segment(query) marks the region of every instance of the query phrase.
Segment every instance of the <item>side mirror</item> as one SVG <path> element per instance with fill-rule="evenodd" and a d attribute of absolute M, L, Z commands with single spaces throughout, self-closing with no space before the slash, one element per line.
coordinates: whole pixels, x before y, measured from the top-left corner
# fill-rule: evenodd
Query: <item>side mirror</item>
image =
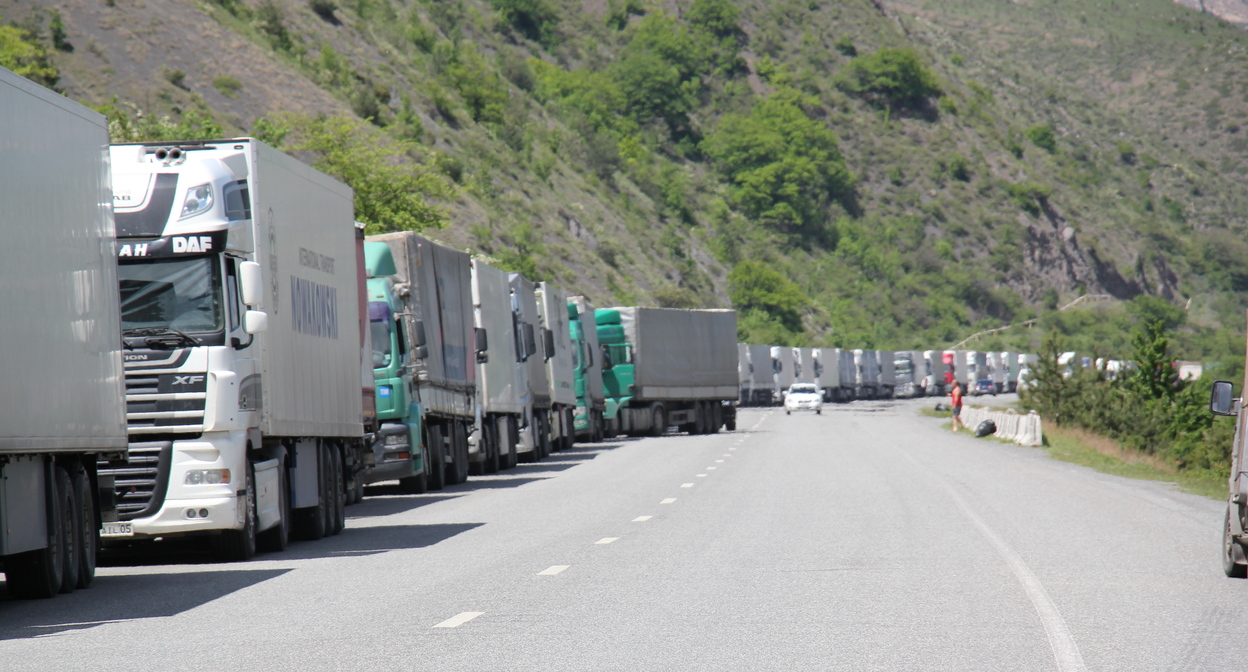
<path fill-rule="evenodd" d="M 602 368 L 605 370 L 613 368 L 613 361 L 607 345 L 601 345 L 602 357 Z"/>
<path fill-rule="evenodd" d="M 424 345 L 415 347 L 412 351 L 413 357 L 417 360 L 423 360 L 428 358 L 429 354 L 428 347 Z"/>
<path fill-rule="evenodd" d="M 1226 381 L 1217 381 L 1213 383 L 1211 392 L 1210 409 L 1214 415 L 1225 416 L 1234 416 L 1238 414 L 1238 405 L 1234 402 L 1239 401 L 1233 398 L 1233 387 L 1231 383 Z"/>
<path fill-rule="evenodd" d="M 536 353 L 537 349 L 533 324 L 524 323 L 522 327 L 524 346 L 524 358 L 526 359 Z"/>
<path fill-rule="evenodd" d="M 543 332 L 544 357 L 547 361 L 554 357 L 556 353 L 555 348 L 555 343 L 554 332 L 549 329 L 544 329 Z"/>
<path fill-rule="evenodd" d="M 488 350 L 488 340 L 486 330 L 482 328 L 474 328 L 475 340 L 476 362 L 481 364 L 488 363 L 489 359 Z"/>
<path fill-rule="evenodd" d="M 264 311 L 248 310 L 244 313 L 243 326 L 243 330 L 247 333 L 251 335 L 262 333 L 268 329 L 268 316 Z"/>
<path fill-rule="evenodd" d="M 413 334 L 412 345 L 416 347 L 426 346 L 427 340 L 423 320 L 414 320 L 413 325 Z"/>
<path fill-rule="evenodd" d="M 259 305 L 263 292 L 262 266 L 258 263 L 251 261 L 244 261 L 239 264 L 239 273 L 240 287 L 243 303 L 249 306 Z"/>

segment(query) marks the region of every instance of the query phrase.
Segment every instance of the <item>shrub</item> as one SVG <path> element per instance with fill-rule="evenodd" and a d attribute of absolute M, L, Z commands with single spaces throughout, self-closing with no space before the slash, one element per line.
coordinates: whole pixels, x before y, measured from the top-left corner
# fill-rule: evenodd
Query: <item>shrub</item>
<path fill-rule="evenodd" d="M 49 21 L 49 36 L 54 48 L 60 51 L 69 52 L 73 52 L 73 46 L 67 41 L 67 33 L 63 18 L 60 12 L 55 9 L 48 9 Z"/>
<path fill-rule="evenodd" d="M 897 108 L 919 109 L 925 106 L 929 98 L 940 95 L 941 89 L 934 74 L 920 63 L 913 51 L 906 49 L 883 49 L 873 54 L 854 58 L 847 66 L 845 71 L 838 79 L 839 85 L 848 92 L 862 97 L 877 104 Z"/>
<path fill-rule="evenodd" d="M 620 31 L 627 27 L 630 16 L 636 15 L 640 16 L 645 14 L 645 8 L 640 0 L 625 0 L 621 3 L 613 0 L 608 5 L 608 11 L 604 22 L 606 26 L 615 30 Z"/>
<path fill-rule="evenodd" d="M 1126 165 L 1134 165 L 1136 158 L 1135 150 L 1132 144 L 1126 141 L 1119 141 L 1116 146 L 1120 161 Z"/>
<path fill-rule="evenodd" d="M 956 115 L 959 112 L 955 101 L 950 96 L 941 96 L 938 101 L 938 107 L 942 114 Z"/>
<path fill-rule="evenodd" d="M 971 178 L 971 172 L 969 162 L 966 157 L 959 155 L 955 155 L 948 161 L 947 166 L 950 176 L 957 180 L 964 182 L 969 182 Z"/>
<path fill-rule="evenodd" d="M 731 0 L 693 0 L 683 17 L 686 22 L 693 26 L 719 38 L 734 37 L 741 32 L 738 24 L 739 10 Z"/>
<path fill-rule="evenodd" d="M 842 54 L 851 58 L 856 57 L 858 53 L 853 41 L 848 35 L 842 35 L 834 42 L 834 48 Z"/>
<path fill-rule="evenodd" d="M 244 84 L 235 78 L 228 76 L 222 76 L 213 79 L 213 85 L 221 94 L 231 98 L 236 98 L 242 89 Z"/>
<path fill-rule="evenodd" d="M 1027 138 L 1035 145 L 1051 153 L 1056 152 L 1056 139 L 1054 129 L 1051 124 L 1041 124 L 1029 128 L 1024 132 Z"/>
<path fill-rule="evenodd" d="M 285 16 L 282 10 L 270 0 L 266 0 L 256 11 L 254 27 L 267 38 L 273 48 L 279 51 L 292 54 L 299 50 L 295 37 L 287 27 L 285 21 Z"/>
<path fill-rule="evenodd" d="M 309 0 L 308 4 L 312 11 L 324 21 L 337 25 L 339 22 L 334 13 L 339 8 L 337 4 L 334 0 Z"/>
<path fill-rule="evenodd" d="M 187 76 L 185 72 L 179 69 L 175 69 L 173 70 L 165 70 L 164 75 L 167 81 L 169 81 L 175 87 L 185 90 L 190 90 L 185 80 Z"/>
<path fill-rule="evenodd" d="M 491 0 L 490 4 L 497 10 L 501 21 L 526 38 L 539 43 L 548 48 L 553 47 L 556 41 L 559 12 L 548 0 Z"/>
<path fill-rule="evenodd" d="M 110 140 L 116 143 L 183 140 L 204 140 L 224 137 L 223 129 L 208 112 L 193 109 L 185 111 L 177 121 L 168 116 L 160 117 L 147 116 L 133 103 L 122 103 L 115 96 L 112 102 L 94 109 L 108 118 Z"/>
<path fill-rule="evenodd" d="M 0 24 L 0 65 L 20 75 L 49 88 L 54 87 L 59 79 L 59 70 L 49 62 L 47 51 L 31 33 L 16 26 Z"/>

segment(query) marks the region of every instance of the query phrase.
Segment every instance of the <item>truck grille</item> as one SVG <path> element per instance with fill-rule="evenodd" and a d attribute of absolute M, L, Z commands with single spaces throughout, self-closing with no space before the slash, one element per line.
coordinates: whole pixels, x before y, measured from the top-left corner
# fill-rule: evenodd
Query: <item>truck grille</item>
<path fill-rule="evenodd" d="M 198 434 L 203 431 L 206 397 L 206 373 L 149 374 L 136 372 L 126 374 L 125 383 L 126 389 L 128 434 L 133 435 L 168 434 Z"/>
<path fill-rule="evenodd" d="M 115 497 L 119 521 L 124 521 L 154 515 L 162 506 L 167 489 L 172 453 L 172 441 L 129 443 L 127 461 L 123 464 L 101 461 L 98 465 L 98 473 L 102 476 L 113 476 Z"/>

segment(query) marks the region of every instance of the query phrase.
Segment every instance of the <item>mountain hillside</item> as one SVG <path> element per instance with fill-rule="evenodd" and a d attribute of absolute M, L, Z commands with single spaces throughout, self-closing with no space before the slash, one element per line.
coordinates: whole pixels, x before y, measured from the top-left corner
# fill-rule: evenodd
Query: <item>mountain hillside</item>
<path fill-rule="evenodd" d="M 111 110 L 120 128 L 151 129 L 162 116 L 183 132 L 255 133 L 313 161 L 329 159 L 329 140 L 344 133 L 395 161 L 418 167 L 414 191 L 443 207 L 446 227 L 429 235 L 607 303 L 738 307 L 743 337 L 758 341 L 905 348 L 950 345 L 975 331 L 1040 317 L 1081 294 L 1107 294 L 1124 303 L 1144 295 L 1181 308 L 1196 351 L 1222 348 L 1242 332 L 1248 246 L 1244 243 L 1248 130 L 1239 128 L 1248 104 L 1248 35 L 1227 23 L 1164 0 L 1112 1 L 872 0 L 607 0 L 69 0 L 57 3 L 0 0 L 10 37 L 47 52 L 47 81 L 70 96 Z M 369 224 L 378 231 L 400 220 L 379 218 Z"/>

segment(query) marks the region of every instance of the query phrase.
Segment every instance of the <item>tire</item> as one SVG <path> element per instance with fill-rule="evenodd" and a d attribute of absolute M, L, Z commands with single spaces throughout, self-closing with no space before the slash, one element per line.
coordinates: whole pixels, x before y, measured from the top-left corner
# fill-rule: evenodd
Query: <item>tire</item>
<path fill-rule="evenodd" d="M 786 415 L 791 415 L 791 411 L 788 409 L 786 409 Z"/>
<path fill-rule="evenodd" d="M 79 534 L 80 561 L 76 587 L 80 589 L 88 588 L 93 582 L 97 566 L 100 543 L 100 524 L 96 505 L 95 492 L 91 485 L 91 480 L 83 467 L 79 467 L 71 476 L 72 486 L 79 504 L 81 523 Z"/>
<path fill-rule="evenodd" d="M 484 470 L 486 474 L 497 474 L 500 470 L 502 461 L 500 456 L 501 444 L 498 434 L 498 424 L 496 418 L 492 418 L 483 422 L 482 434 L 486 439 L 486 446 L 488 450 L 484 466 Z"/>
<path fill-rule="evenodd" d="M 347 495 L 345 477 L 345 468 L 343 452 L 341 446 L 332 446 L 330 452 L 332 469 L 330 471 L 331 480 L 332 502 L 334 503 L 331 535 L 338 535 L 345 530 Z"/>
<path fill-rule="evenodd" d="M 657 404 L 651 408 L 651 421 L 650 436 L 657 437 L 662 435 L 667 430 L 667 419 L 663 407 Z"/>
<path fill-rule="evenodd" d="M 508 417 L 506 421 L 506 436 L 499 439 L 504 443 L 500 445 L 504 445 L 507 447 L 506 453 L 500 456 L 500 465 L 502 469 L 512 469 L 516 467 L 518 462 L 518 456 L 516 447 L 518 440 L 518 433 L 516 427 L 516 422 L 514 417 Z"/>
<path fill-rule="evenodd" d="M 821 415 L 821 409 L 816 409 L 816 415 Z"/>
<path fill-rule="evenodd" d="M 353 484 L 351 502 L 349 503 L 355 504 L 362 503 L 364 496 L 364 475 L 362 467 L 357 472 L 353 480 Z"/>
<path fill-rule="evenodd" d="M 59 593 L 69 593 L 77 588 L 79 573 L 82 561 L 81 538 L 81 531 L 83 527 L 80 500 L 76 495 L 70 476 L 64 468 L 58 467 L 56 474 L 57 495 L 62 505 L 61 521 L 64 543 L 62 547 L 62 582 L 59 589 Z"/>
<path fill-rule="evenodd" d="M 7 587 L 13 596 L 20 599 L 44 599 L 53 597 L 60 592 L 64 577 L 64 529 L 61 523 L 63 500 L 56 492 L 59 479 L 54 475 L 52 486 L 53 491 L 46 501 L 46 519 L 50 521 L 45 548 L 29 551 L 9 558 L 5 563 Z M 63 470 L 47 465 L 59 472 Z"/>
<path fill-rule="evenodd" d="M 467 481 L 469 468 L 468 461 L 468 452 L 466 431 L 463 424 L 458 422 L 453 422 L 451 426 L 451 443 L 453 460 L 451 464 L 446 466 L 446 475 L 445 482 L 449 485 L 458 485 Z"/>
<path fill-rule="evenodd" d="M 715 434 L 719 433 L 724 424 L 723 413 L 723 407 L 721 403 L 717 401 L 713 401 L 711 404 L 711 409 L 712 425 L 710 433 Z"/>
<path fill-rule="evenodd" d="M 537 429 L 539 435 L 536 438 L 535 442 L 538 447 L 536 454 L 538 460 L 544 459 L 550 455 L 552 451 L 550 432 L 549 410 L 541 412 L 538 416 Z"/>
<path fill-rule="evenodd" d="M 246 468 L 245 485 L 245 515 L 244 528 L 240 530 L 224 530 L 212 540 L 213 552 L 219 562 L 239 562 L 251 559 L 255 554 L 257 546 L 256 524 L 256 493 L 253 468 L 249 463 Z"/>
<path fill-rule="evenodd" d="M 334 471 L 332 456 L 332 448 L 327 444 L 323 443 L 320 448 L 319 471 L 318 473 L 322 496 L 325 506 L 323 511 L 324 521 L 325 537 L 332 536 L 334 532 L 334 524 L 336 500 L 332 486 Z"/>
<path fill-rule="evenodd" d="M 1224 534 L 1222 554 L 1222 564 L 1224 572 L 1227 577 L 1241 579 L 1248 578 L 1248 565 L 1242 565 L 1235 562 L 1233 552 L 1233 548 L 1232 544 L 1238 543 L 1231 537 L 1231 510 L 1228 504 L 1225 518 L 1224 529 Z"/>
<path fill-rule="evenodd" d="M 445 452 L 443 436 L 441 427 L 436 424 L 428 424 L 427 429 L 427 473 L 427 480 L 428 490 L 435 491 L 442 490 L 446 484 L 445 477 L 444 458 Z"/>
<path fill-rule="evenodd" d="M 724 422 L 724 426 L 727 431 L 736 431 L 737 426 L 736 419 L 736 415 L 734 411 Z"/>
<path fill-rule="evenodd" d="M 279 483 L 280 513 L 281 519 L 278 524 L 271 528 L 257 534 L 257 550 L 265 552 L 282 552 L 288 547 L 292 524 L 292 512 L 291 505 L 289 472 L 284 462 L 279 467 Z"/>

